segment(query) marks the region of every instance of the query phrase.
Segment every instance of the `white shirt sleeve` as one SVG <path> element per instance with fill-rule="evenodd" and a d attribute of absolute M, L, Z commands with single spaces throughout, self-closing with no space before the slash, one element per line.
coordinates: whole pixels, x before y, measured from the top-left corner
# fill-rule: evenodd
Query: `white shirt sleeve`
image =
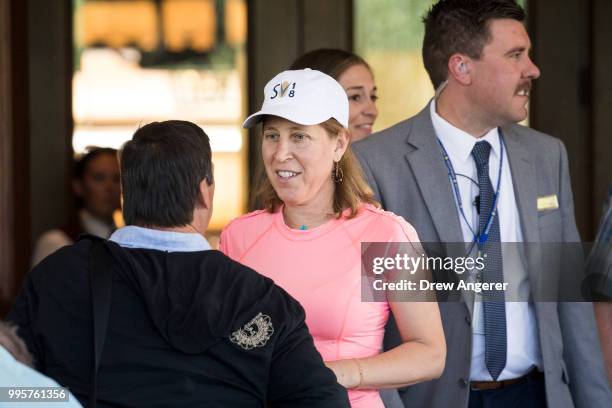
<path fill-rule="evenodd" d="M 61 230 L 55 229 L 47 231 L 40 236 L 34 248 L 32 259 L 32 268 L 45 258 L 59 249 L 73 243 L 71 239 Z"/>

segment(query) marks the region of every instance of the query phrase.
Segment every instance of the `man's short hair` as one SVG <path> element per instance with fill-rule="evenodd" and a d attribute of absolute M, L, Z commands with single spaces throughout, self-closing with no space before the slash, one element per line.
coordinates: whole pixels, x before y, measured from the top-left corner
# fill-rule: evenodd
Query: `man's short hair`
<path fill-rule="evenodd" d="M 124 144 L 120 155 L 121 181 L 123 196 L 123 214 L 126 224 L 147 227 L 174 227 L 187 225 L 193 221 L 193 212 L 199 200 L 199 185 L 205 179 L 209 186 L 213 183 L 211 152 L 209 138 L 200 127 L 188 121 L 171 120 L 162 122 L 154 122 L 146 125 L 136 131 L 132 139 Z"/>
<path fill-rule="evenodd" d="M 425 30 L 422 52 L 424 65 L 436 90 L 447 78 L 449 58 L 456 53 L 462 53 L 474 59 L 479 59 L 484 46 L 490 39 L 489 23 L 493 19 L 513 19 L 521 22 L 525 21 L 525 13 L 522 7 L 514 0 L 440 0 L 430 9 L 423 19 Z"/>

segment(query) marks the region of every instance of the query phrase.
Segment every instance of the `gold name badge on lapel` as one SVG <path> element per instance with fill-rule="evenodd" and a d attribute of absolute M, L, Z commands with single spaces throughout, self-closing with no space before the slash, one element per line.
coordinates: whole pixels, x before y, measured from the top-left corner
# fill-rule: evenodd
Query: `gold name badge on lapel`
<path fill-rule="evenodd" d="M 557 196 L 556 194 L 540 197 L 537 198 L 537 210 L 540 211 L 550 210 L 554 209 L 558 209 L 559 207 Z"/>

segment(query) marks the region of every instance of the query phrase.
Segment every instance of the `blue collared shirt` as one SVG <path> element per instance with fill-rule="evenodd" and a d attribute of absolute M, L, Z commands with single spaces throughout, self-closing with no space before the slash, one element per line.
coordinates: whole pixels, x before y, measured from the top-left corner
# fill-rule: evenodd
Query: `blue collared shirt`
<path fill-rule="evenodd" d="M 197 233 L 188 233 L 159 230 L 134 226 L 126 226 L 115 231 L 109 239 L 123 247 L 132 248 L 140 248 L 157 250 L 171 252 L 193 252 L 210 250 L 211 246 L 203 236 Z"/>

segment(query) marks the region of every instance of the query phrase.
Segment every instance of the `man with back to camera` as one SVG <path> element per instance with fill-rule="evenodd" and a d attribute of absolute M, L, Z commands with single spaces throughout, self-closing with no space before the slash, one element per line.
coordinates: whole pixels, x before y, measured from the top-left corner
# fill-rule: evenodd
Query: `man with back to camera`
<path fill-rule="evenodd" d="M 9 318 L 14 323 L 34 356 L 38 369 L 69 388 L 81 402 L 97 399 L 97 406 L 137 406 L 158 407 L 177 406 L 238 407 L 349 407 L 347 393 L 323 362 L 306 327 L 303 308 L 269 279 L 211 249 L 203 235 L 211 219 L 214 188 L 210 147 L 207 135 L 195 124 L 183 121 L 152 122 L 137 130 L 132 140 L 124 145 L 120 158 L 124 216 L 127 226 L 114 232 L 109 241 L 89 236 L 51 255 L 30 272 Z M 105 302 L 110 304 L 110 311 L 102 312 Z M 105 315 L 108 325 L 100 324 Z M 99 266 L 109 263 L 107 270 Z"/>
<path fill-rule="evenodd" d="M 529 57 L 530 40 L 523 24 L 524 10 L 512 0 L 440 0 L 425 15 L 424 62 L 437 95 L 418 115 L 353 145 L 374 192 L 385 208 L 402 216 L 415 227 L 422 241 L 435 243 L 470 242 L 491 246 L 505 242 L 580 242 L 574 217 L 567 157 L 563 144 L 557 139 L 516 124 L 526 118 L 531 84 L 541 74 Z M 612 400 L 605 378 L 591 303 L 475 302 L 473 297 L 465 296 L 458 302 L 441 302 L 440 306 L 448 349 L 446 368 L 440 379 L 399 390 L 406 407 L 517 407 L 584 408 L 608 406 Z M 521 299 L 529 299 L 542 265 L 537 263 L 509 265 L 499 250 L 490 254 L 483 278 L 490 281 L 513 280 L 523 293 Z M 391 324 L 387 334 L 391 342 L 395 331 Z"/>

